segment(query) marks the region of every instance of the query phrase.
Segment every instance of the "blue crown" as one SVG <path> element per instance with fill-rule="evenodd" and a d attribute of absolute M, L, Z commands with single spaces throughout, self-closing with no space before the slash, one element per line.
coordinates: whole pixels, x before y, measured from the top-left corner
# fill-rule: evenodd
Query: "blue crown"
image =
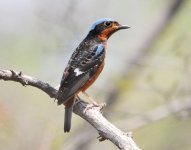
<path fill-rule="evenodd" d="M 103 18 L 98 20 L 91 26 L 90 31 L 95 29 L 95 28 L 97 25 L 102 23 L 106 21 L 115 21 L 111 18 Z"/>

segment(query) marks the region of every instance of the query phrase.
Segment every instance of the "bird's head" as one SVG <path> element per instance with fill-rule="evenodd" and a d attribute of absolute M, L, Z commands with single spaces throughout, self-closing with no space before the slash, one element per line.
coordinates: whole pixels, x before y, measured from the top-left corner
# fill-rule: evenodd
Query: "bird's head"
<path fill-rule="evenodd" d="M 116 21 L 110 18 L 103 18 L 98 20 L 91 26 L 91 28 L 89 34 L 95 36 L 96 36 L 102 40 L 102 41 L 106 41 L 111 35 L 117 31 L 122 29 L 126 29 L 131 28 L 125 25 L 121 25 Z"/>

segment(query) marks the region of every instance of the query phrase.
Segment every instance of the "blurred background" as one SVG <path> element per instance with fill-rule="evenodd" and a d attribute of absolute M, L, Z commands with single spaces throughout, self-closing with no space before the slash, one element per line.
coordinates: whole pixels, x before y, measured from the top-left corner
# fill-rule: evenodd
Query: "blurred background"
<path fill-rule="evenodd" d="M 0 69 L 13 69 L 19 71 L 47 82 L 54 86 L 58 85 L 61 79 L 62 74 L 70 56 L 74 50 L 86 35 L 92 23 L 101 18 L 108 17 L 113 18 L 121 23 L 132 27 L 128 30 L 124 30 L 117 33 L 108 40 L 108 49 L 105 68 L 98 80 L 87 92 L 99 102 L 106 102 L 108 106 L 104 108 L 104 116 L 112 123 L 125 132 L 132 131 L 135 141 L 142 149 L 149 150 L 167 150 L 171 149 L 176 150 L 190 150 L 191 128 L 191 32 L 191 0 L 170 0 L 166 1 L 156 0 L 145 1 L 133 0 L 123 0 L 119 1 L 113 0 L 108 1 L 104 0 L 30 0 L 0 0 Z M 63 131 L 64 110 L 63 106 L 57 106 L 56 102 L 41 91 L 32 87 L 24 87 L 17 83 L 0 81 L 0 149 L 11 150 L 93 150 L 106 148 L 112 150 L 118 149 L 113 144 L 108 141 L 100 142 L 95 138 L 99 135 L 87 122 L 74 114 L 72 122 L 72 131 L 66 135 Z"/>

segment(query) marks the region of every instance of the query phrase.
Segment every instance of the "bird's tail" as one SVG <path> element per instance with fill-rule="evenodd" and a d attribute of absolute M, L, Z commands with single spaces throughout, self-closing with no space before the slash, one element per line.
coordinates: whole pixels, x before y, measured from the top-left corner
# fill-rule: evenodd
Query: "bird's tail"
<path fill-rule="evenodd" d="M 65 111 L 64 126 L 64 132 L 69 132 L 71 128 L 71 122 L 73 109 L 73 105 L 75 100 L 75 97 L 72 97 L 72 98 L 68 100 L 65 104 Z"/>

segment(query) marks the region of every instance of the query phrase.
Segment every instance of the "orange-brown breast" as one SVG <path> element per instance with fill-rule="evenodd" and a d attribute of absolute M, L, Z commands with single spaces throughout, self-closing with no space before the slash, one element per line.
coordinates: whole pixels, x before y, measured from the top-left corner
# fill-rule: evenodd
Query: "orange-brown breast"
<path fill-rule="evenodd" d="M 71 107 L 74 103 L 76 99 L 77 98 L 75 98 L 77 94 L 81 91 L 84 91 L 90 87 L 98 77 L 102 71 L 104 67 L 105 64 L 104 61 L 103 62 L 94 75 L 82 86 L 80 90 L 75 93 L 75 96 L 71 98 L 64 103 L 65 107 L 66 108 L 67 108 Z"/>
<path fill-rule="evenodd" d="M 80 91 L 84 91 L 90 87 L 98 77 L 102 71 L 104 67 L 104 63 L 105 65 L 104 61 L 98 69 L 96 73 L 84 84 L 84 87 L 83 85 Z"/>

